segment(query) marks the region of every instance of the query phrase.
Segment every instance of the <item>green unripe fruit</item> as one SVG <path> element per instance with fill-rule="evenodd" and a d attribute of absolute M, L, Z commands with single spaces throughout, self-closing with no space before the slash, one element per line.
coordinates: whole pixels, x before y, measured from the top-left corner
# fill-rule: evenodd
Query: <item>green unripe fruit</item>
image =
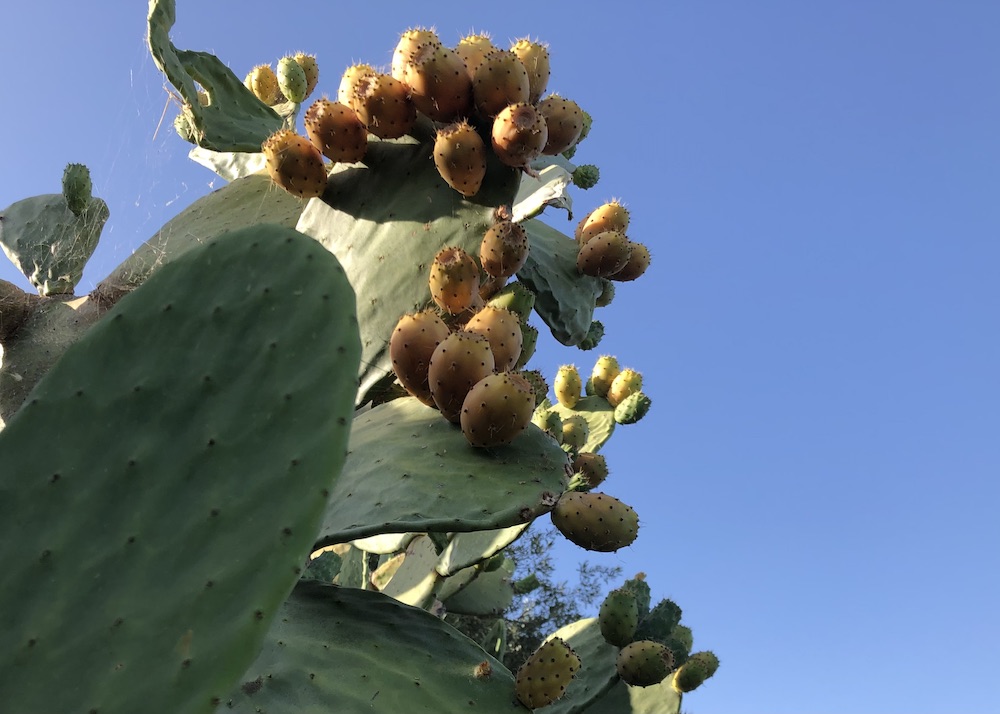
<path fill-rule="evenodd" d="M 618 589 L 609 593 L 602 604 L 599 613 L 598 621 L 601 632 L 606 642 L 614 646 L 621 648 L 631 643 L 635 635 L 638 619 L 638 611 L 635 595 L 627 589 Z"/>
<path fill-rule="evenodd" d="M 575 453 L 582 449 L 589 439 L 590 431 L 589 424 L 583 416 L 578 414 L 574 414 L 568 416 L 562 420 L 562 426 L 561 443 L 565 450 Z"/>
<path fill-rule="evenodd" d="M 548 433 L 561 442 L 563 426 L 561 416 L 556 412 L 550 409 L 537 409 L 533 415 L 532 419 L 532 423 L 542 430 Z"/>
<path fill-rule="evenodd" d="M 488 305 L 507 309 L 517 313 L 523 324 L 528 319 L 535 304 L 535 294 L 521 282 L 517 281 L 505 286 L 488 301 Z"/>
<path fill-rule="evenodd" d="M 548 705 L 562 697 L 581 665 L 580 659 L 568 644 L 560 638 L 552 638 L 539 647 L 516 672 L 515 691 L 518 700 L 530 710 Z"/>
<path fill-rule="evenodd" d="M 608 278 L 602 278 L 601 281 L 603 289 L 600 295 L 596 298 L 595 307 L 603 307 L 609 305 L 613 300 L 615 293 L 615 286 Z"/>
<path fill-rule="evenodd" d="M 278 87 L 282 94 L 290 101 L 300 103 L 304 101 L 307 95 L 307 81 L 305 71 L 292 57 L 285 57 L 278 61 L 276 75 Z"/>
<path fill-rule="evenodd" d="M 698 688 L 703 682 L 714 674 L 719 665 L 718 659 L 712 652 L 700 652 L 691 655 L 688 660 L 676 671 L 673 681 L 673 688 L 680 693 L 688 693 Z"/>
<path fill-rule="evenodd" d="M 603 493 L 567 491 L 563 493 L 550 514 L 553 525 L 570 541 L 588 550 L 603 552 L 612 552 L 629 545 L 636 539 L 639 525 L 636 512 L 620 500 Z"/>
<path fill-rule="evenodd" d="M 575 185 L 582 189 L 586 190 L 595 186 L 599 182 L 600 174 L 599 168 L 595 165 L 589 164 L 577 167 L 572 174 L 572 180 Z"/>
<path fill-rule="evenodd" d="M 65 168 L 62 180 L 62 193 L 71 211 L 78 216 L 84 212 L 92 200 L 92 183 L 89 169 L 83 164 L 70 163 Z"/>
<path fill-rule="evenodd" d="M 587 335 L 584 338 L 577 346 L 580 349 L 585 351 L 593 349 L 598 345 L 603 338 L 604 334 L 604 327 L 601 321 L 595 320 L 590 323 Z"/>
<path fill-rule="evenodd" d="M 573 409 L 579 401 L 583 385 L 580 375 L 575 365 L 563 365 L 558 368 L 553 387 L 555 395 L 559 403 L 566 408 Z"/>
<path fill-rule="evenodd" d="M 518 372 L 531 386 L 535 396 L 535 403 L 540 404 L 546 399 L 549 387 L 542 373 L 536 369 Z"/>
<path fill-rule="evenodd" d="M 626 425 L 635 423 L 642 419 L 648 412 L 651 406 L 651 399 L 642 392 L 638 391 L 631 394 L 624 399 L 615 407 L 614 416 L 616 423 Z"/>
<path fill-rule="evenodd" d="M 184 140 L 193 144 L 197 144 L 197 131 L 190 115 L 187 111 L 183 111 L 174 118 L 174 127 L 178 135 Z"/>
<path fill-rule="evenodd" d="M 602 397 L 606 397 L 613 381 L 621 371 L 618 361 L 614 356 L 608 355 L 603 355 L 596 361 L 592 372 L 591 379 L 595 394 Z"/>
<path fill-rule="evenodd" d="M 636 638 L 664 642 L 670 635 L 681 619 L 682 613 L 681 608 L 671 600 L 664 599 L 651 609 L 649 613 L 642 618 L 636 633 Z"/>
<path fill-rule="evenodd" d="M 640 572 L 632 579 L 626 581 L 623 587 L 632 591 L 636 596 L 640 619 L 645 617 L 650 612 L 651 598 L 651 591 L 649 586 L 645 579 L 645 574 Z"/>
<path fill-rule="evenodd" d="M 537 329 L 531 325 L 523 323 L 521 324 L 522 338 L 522 348 L 521 353 L 515 365 L 515 369 L 520 369 L 524 367 L 533 355 L 537 345 L 537 341 L 539 333 Z"/>
<path fill-rule="evenodd" d="M 616 666 L 619 675 L 626 684 L 643 687 L 655 685 L 664 680 L 673 668 L 673 659 L 671 651 L 660 643 L 643 640 L 626 645 L 619 654 Z"/>
<path fill-rule="evenodd" d="M 686 659 L 693 646 L 693 634 L 690 627 L 678 624 L 674 628 L 669 636 L 679 644 L 684 653 Z"/>

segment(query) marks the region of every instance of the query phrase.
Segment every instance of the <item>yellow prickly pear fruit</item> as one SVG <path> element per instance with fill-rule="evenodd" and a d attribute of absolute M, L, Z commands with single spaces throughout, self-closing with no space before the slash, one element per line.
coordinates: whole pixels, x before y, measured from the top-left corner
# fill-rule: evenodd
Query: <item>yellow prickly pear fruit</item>
<path fill-rule="evenodd" d="M 542 153 L 546 155 L 556 155 L 562 153 L 577 143 L 583 128 L 583 112 L 577 103 L 557 95 L 552 95 L 538 103 L 538 109 L 545 118 L 548 132 L 548 139 Z"/>
<path fill-rule="evenodd" d="M 610 280 L 621 281 L 632 281 L 644 274 L 650 263 L 651 257 L 647 245 L 629 240 L 631 249 L 629 259 L 625 266 L 619 271 L 609 276 Z"/>
<path fill-rule="evenodd" d="M 506 107 L 496 116 L 493 124 L 491 136 L 494 151 L 503 164 L 517 168 L 527 167 L 530 162 L 540 156 L 547 140 L 547 126 L 544 118 L 534 105 L 526 103 L 516 103 Z"/>
<path fill-rule="evenodd" d="M 402 33 L 393 53 L 390 74 L 399 81 L 404 81 L 404 75 L 406 66 L 420 49 L 427 46 L 436 47 L 443 46 L 434 29 L 418 28 L 411 28 Z"/>
<path fill-rule="evenodd" d="M 582 274 L 594 277 L 609 277 L 622 270 L 627 264 L 631 254 L 631 243 L 623 232 L 609 230 L 594 236 L 581 245 L 577 258 L 577 268 Z"/>
<path fill-rule="evenodd" d="M 363 79 L 374 77 L 377 73 L 373 67 L 366 64 L 357 64 L 349 67 L 343 73 L 338 89 L 338 102 L 352 108 L 357 112 L 358 97 L 359 87 Z"/>
<path fill-rule="evenodd" d="M 517 698 L 527 708 L 534 709 L 546 706 L 561 698 L 581 665 L 581 660 L 564 640 L 554 637 L 543 644 L 526 660 L 516 673 L 515 690 Z"/>
<path fill-rule="evenodd" d="M 579 453 L 573 461 L 572 466 L 575 473 L 581 474 L 588 490 L 596 487 L 602 483 L 607 477 L 609 472 L 605 457 L 601 454 L 591 453 Z"/>
<path fill-rule="evenodd" d="M 560 442 L 566 451 L 574 454 L 580 451 L 586 444 L 589 439 L 590 433 L 590 427 L 585 417 L 580 414 L 572 414 L 562 419 L 562 430 Z"/>
<path fill-rule="evenodd" d="M 463 120 L 438 130 L 433 151 L 435 165 L 443 179 L 454 189 L 466 197 L 474 196 L 479 191 L 486 173 L 486 153 L 485 142 L 475 129 L 471 127 L 467 121 Z"/>
<path fill-rule="evenodd" d="M 417 113 L 407 85 L 387 74 L 378 74 L 362 77 L 357 84 L 357 106 L 354 107 L 358 117 L 370 132 L 383 139 L 399 138 L 407 134 L 416 123 Z"/>
<path fill-rule="evenodd" d="M 428 371 L 431 357 L 439 344 L 450 335 L 450 329 L 432 309 L 412 314 L 404 315 L 399 321 L 390 338 L 389 351 L 392 366 L 398 380 L 407 392 L 428 406 L 435 406 L 429 384 Z"/>
<path fill-rule="evenodd" d="M 437 305 L 453 315 L 457 315 L 468 309 L 479 296 L 479 267 L 468 253 L 459 247 L 446 247 L 436 254 L 430 271 L 429 284 L 431 295 Z"/>
<path fill-rule="evenodd" d="M 512 276 L 523 267 L 528 255 L 529 245 L 527 236 L 523 228 L 518 224 L 508 220 L 496 221 L 487 231 L 481 243 L 480 252 L 480 260 L 484 271 L 493 276 L 507 278 Z"/>
<path fill-rule="evenodd" d="M 304 101 L 307 95 L 307 80 L 304 70 L 292 57 L 287 56 L 278 61 L 276 74 L 280 93 L 290 101 L 300 103 Z"/>
<path fill-rule="evenodd" d="M 467 73 L 471 81 L 475 76 L 476 70 L 486 55 L 497 50 L 487 34 L 472 34 L 461 39 L 455 48 L 455 52 L 461 57 L 465 64 Z"/>
<path fill-rule="evenodd" d="M 613 356 L 607 355 L 603 355 L 596 361 L 592 371 L 591 380 L 592 387 L 595 395 L 603 397 L 606 397 L 613 381 L 621 371 L 617 359 Z"/>
<path fill-rule="evenodd" d="M 529 81 L 527 71 L 518 57 L 509 51 L 494 50 L 485 56 L 477 68 L 473 81 L 473 98 L 476 111 L 482 118 L 493 118 L 511 104 L 527 103 L 529 96 Z"/>
<path fill-rule="evenodd" d="M 617 407 L 622 401 L 632 394 L 640 391 L 642 387 L 642 374 L 635 370 L 630 368 L 625 368 L 618 373 L 614 378 L 608 391 L 606 397 L 611 406 Z"/>
<path fill-rule="evenodd" d="M 506 309 L 486 305 L 464 325 L 464 330 L 485 336 L 489 342 L 495 359 L 495 367 L 498 372 L 513 369 L 521 353 L 523 336 L 520 321 L 517 315 Z"/>
<path fill-rule="evenodd" d="M 629 545 L 636 539 L 639 525 L 637 513 L 625 503 L 609 495 L 595 492 L 568 491 L 563 493 L 550 514 L 553 525 L 572 542 L 588 550 L 600 552 L 612 552 Z"/>
<path fill-rule="evenodd" d="M 470 113 L 472 100 L 472 83 L 465 70 L 465 66 L 460 56 L 451 50 L 440 45 L 425 44 L 418 49 L 404 68 L 402 81 L 410 88 L 412 98 L 418 110 L 433 120 L 439 122 L 449 122 Z"/>
<path fill-rule="evenodd" d="M 363 159 L 367 150 L 367 131 L 352 108 L 343 104 L 325 99 L 319 99 L 312 104 L 304 115 L 304 123 L 309 139 L 326 157 L 335 162 L 357 162 Z"/>
<path fill-rule="evenodd" d="M 535 395 L 531 384 L 523 377 L 515 373 L 502 372 L 485 377 L 474 385 L 464 400 L 460 420 L 462 431 L 467 440 L 473 447 L 492 447 L 509 443 L 525 429 L 531 420 L 535 405 Z"/>
<path fill-rule="evenodd" d="M 436 347 L 431 357 L 428 368 L 428 380 L 431 394 L 435 404 L 445 418 L 454 423 L 459 423 L 464 401 L 474 385 L 494 372 L 494 358 L 488 341 L 480 335 L 462 331 L 458 331 L 450 334 Z"/>
<path fill-rule="evenodd" d="M 301 198 L 321 197 L 327 185 L 327 174 L 321 153 L 309 140 L 288 129 L 280 129 L 263 142 L 262 149 L 265 156 L 267 169 L 273 181 L 290 193 Z"/>
<path fill-rule="evenodd" d="M 259 65 L 254 67 L 244 80 L 244 84 L 260 101 L 269 106 L 273 105 L 279 100 L 279 91 L 278 80 L 276 75 L 269 65 Z"/>
<path fill-rule="evenodd" d="M 317 86 L 319 77 L 319 71 L 318 64 L 314 55 L 303 53 L 305 52 L 298 52 L 292 56 L 296 63 L 303 69 L 306 79 L 306 84 L 305 97 L 310 96 Z"/>
<path fill-rule="evenodd" d="M 527 70 L 529 82 L 529 103 L 537 103 L 547 87 L 550 75 L 550 61 L 548 49 L 545 45 L 533 41 L 528 38 L 524 38 L 515 42 L 511 48 L 511 52 L 519 58 Z"/>
<path fill-rule="evenodd" d="M 579 372 L 575 365 L 563 365 L 558 368 L 553 384 L 553 390 L 559 404 L 570 409 L 574 408 L 580 399 L 583 385 Z"/>
<path fill-rule="evenodd" d="M 629 222 L 629 212 L 616 199 L 596 208 L 581 221 L 577 228 L 575 236 L 578 241 L 585 243 L 591 238 L 601 233 L 608 231 L 626 232 Z"/>
<path fill-rule="evenodd" d="M 673 654 L 666 646 L 658 642 L 647 640 L 642 640 L 626 644 L 619 653 L 616 664 L 617 671 L 622 680 L 631 686 L 647 687 L 657 684 L 664 680 L 674 666 Z"/>

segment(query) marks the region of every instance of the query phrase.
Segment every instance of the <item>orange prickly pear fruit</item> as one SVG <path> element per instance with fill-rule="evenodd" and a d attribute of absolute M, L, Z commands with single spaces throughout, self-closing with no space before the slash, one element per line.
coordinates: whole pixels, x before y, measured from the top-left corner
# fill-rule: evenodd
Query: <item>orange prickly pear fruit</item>
<path fill-rule="evenodd" d="M 269 106 L 273 105 L 278 101 L 279 95 L 279 90 L 277 76 L 269 65 L 259 65 L 254 67 L 244 80 L 244 84 L 260 101 Z"/>
<path fill-rule="evenodd" d="M 612 552 L 629 545 L 636 539 L 639 525 L 637 513 L 625 503 L 604 493 L 568 491 L 563 493 L 550 515 L 553 525 L 572 542 L 588 550 L 600 552 Z"/>
<path fill-rule="evenodd" d="M 508 51 L 495 50 L 485 56 L 476 71 L 473 81 L 473 98 L 476 111 L 484 118 L 493 118 L 511 104 L 527 103 L 529 98 L 529 82 L 527 70 L 517 56 Z"/>
<path fill-rule="evenodd" d="M 612 201 L 601 205 L 588 214 L 580 223 L 577 228 L 575 237 L 582 243 L 603 232 L 610 231 L 626 232 L 629 222 L 629 212 L 617 201 Z"/>
<path fill-rule="evenodd" d="M 495 362 L 489 343 L 484 336 L 463 331 L 458 331 L 450 334 L 436 347 L 431 357 L 428 369 L 428 380 L 432 397 L 434 402 L 445 418 L 454 423 L 459 423 L 464 400 L 474 385 L 494 372 Z"/>
<path fill-rule="evenodd" d="M 288 129 L 280 129 L 263 142 L 262 149 L 266 159 L 267 169 L 273 181 L 290 193 L 301 198 L 321 197 L 327 185 L 327 174 L 320 151 L 307 139 Z"/>
<path fill-rule="evenodd" d="M 614 379 L 621 371 L 618 361 L 614 356 L 606 355 L 602 355 L 595 363 L 591 376 L 591 382 L 594 394 L 602 397 L 606 397 Z"/>
<path fill-rule="evenodd" d="M 495 117 L 491 135 L 494 151 L 502 163 L 517 168 L 525 167 L 540 155 L 547 140 L 547 127 L 544 118 L 534 105 L 526 103 L 518 103 L 507 106 Z"/>
<path fill-rule="evenodd" d="M 485 377 L 475 384 L 464 399 L 460 420 L 463 433 L 471 445 L 477 447 L 492 447 L 509 443 L 527 427 L 531 420 L 535 405 L 535 393 L 530 383 L 522 376 L 509 372 L 502 372 Z"/>
<path fill-rule="evenodd" d="M 533 104 L 537 102 L 547 87 L 550 75 L 550 62 L 548 48 L 544 45 L 525 38 L 517 41 L 511 46 L 511 52 L 519 58 L 527 70 L 529 82 L 529 96 L 528 101 Z"/>
<path fill-rule="evenodd" d="M 474 196 L 479 191 L 486 173 L 486 153 L 485 142 L 475 129 L 471 127 L 467 121 L 463 120 L 438 130 L 433 151 L 435 165 L 443 179 L 454 189 L 466 197 Z"/>
<path fill-rule="evenodd" d="M 317 86 L 319 77 L 319 71 L 318 64 L 314 55 L 303 53 L 305 52 L 298 52 L 292 56 L 303 70 L 306 77 L 306 86 L 305 97 L 310 96 Z"/>
<path fill-rule="evenodd" d="M 464 325 L 464 330 L 485 336 L 489 342 L 495 359 L 495 369 L 500 372 L 513 369 L 521 353 L 523 336 L 520 321 L 517 315 L 508 310 L 486 305 Z"/>
<path fill-rule="evenodd" d="M 632 281 L 643 275 L 649 266 L 651 257 L 647 246 L 639 242 L 629 241 L 631 248 L 629 260 L 621 270 L 609 276 L 610 280 L 621 281 Z"/>
<path fill-rule="evenodd" d="M 472 101 L 472 83 L 466 72 L 462 59 L 453 51 L 440 45 L 426 44 L 418 48 L 404 68 L 402 81 L 410 88 L 412 98 L 418 110 L 436 122 L 449 122 L 470 113 Z"/>
<path fill-rule="evenodd" d="M 442 44 L 434 29 L 418 28 L 412 28 L 403 32 L 394 50 L 391 65 L 390 74 L 399 81 L 404 81 L 404 75 L 406 66 L 420 49 L 428 46 L 441 48 Z"/>
<path fill-rule="evenodd" d="M 630 368 L 625 368 L 618 373 L 613 380 L 607 393 L 606 397 L 611 406 L 616 407 L 629 396 L 641 390 L 642 386 L 642 374 L 635 370 Z"/>
<path fill-rule="evenodd" d="M 583 385 L 579 372 L 574 365 L 563 365 L 558 368 L 553 384 L 553 390 L 558 402 L 563 406 L 571 409 L 575 407 L 581 397 L 581 392 Z"/>
<path fill-rule="evenodd" d="M 347 68 L 343 74 L 338 89 L 338 102 L 352 108 L 357 111 L 359 87 L 363 79 L 374 77 L 377 73 L 372 66 L 365 64 L 356 64 Z"/>
<path fill-rule="evenodd" d="M 563 696 L 568 686 L 581 666 L 581 659 L 564 640 L 554 637 L 543 644 L 531 655 L 517 671 L 515 681 L 515 694 L 520 703 L 530 709 L 535 709 L 549 705 Z"/>
<path fill-rule="evenodd" d="M 616 664 L 617 671 L 622 680 L 628 685 L 642 687 L 651 686 L 662 682 L 675 666 L 672 652 L 663 644 L 648 640 L 641 640 L 625 645 L 619 653 Z"/>
<path fill-rule="evenodd" d="M 392 366 L 398 380 L 407 392 L 428 406 L 435 406 L 430 388 L 428 374 L 430 359 L 438 345 L 450 334 L 450 329 L 432 309 L 412 314 L 404 315 L 399 321 L 390 338 L 389 351 Z"/>
<path fill-rule="evenodd" d="M 453 315 L 457 315 L 468 309 L 479 296 L 479 267 L 471 256 L 461 248 L 454 247 L 443 248 L 435 257 L 430 272 L 429 284 L 432 297 L 437 305 Z"/>
<path fill-rule="evenodd" d="M 369 76 L 363 76 L 356 85 L 357 89 L 355 110 L 358 116 L 369 132 L 383 139 L 399 138 L 407 134 L 415 124 L 417 116 L 416 110 L 407 85 L 387 74 L 376 74 Z"/>
<path fill-rule="evenodd" d="M 631 243 L 624 234 L 617 231 L 610 230 L 599 234 L 587 240 L 581 247 L 577 257 L 577 268 L 581 273 L 594 277 L 609 277 L 621 270 L 627 265 L 631 252 Z"/>
<path fill-rule="evenodd" d="M 472 34 L 461 39 L 455 48 L 455 52 L 463 59 L 470 80 L 474 79 L 476 71 L 478 67 L 487 54 L 498 49 L 493 44 L 488 35 L 484 34 Z"/>
<path fill-rule="evenodd" d="M 579 139 L 583 126 L 583 112 L 576 102 L 556 95 L 552 95 L 538 103 L 538 108 L 545 119 L 548 132 L 548 138 L 542 153 L 546 155 L 555 155 L 560 154 L 576 144 Z"/>
<path fill-rule="evenodd" d="M 352 108 L 343 104 L 325 99 L 319 99 L 312 104 L 304 115 L 304 123 L 309 140 L 330 160 L 336 162 L 356 162 L 362 160 L 367 150 L 367 131 Z"/>
<path fill-rule="evenodd" d="M 529 245 L 527 236 L 523 228 L 518 224 L 508 220 L 496 221 L 487 231 L 481 243 L 480 254 L 480 260 L 484 271 L 493 276 L 507 278 L 512 276 L 523 267 L 528 255 Z"/>

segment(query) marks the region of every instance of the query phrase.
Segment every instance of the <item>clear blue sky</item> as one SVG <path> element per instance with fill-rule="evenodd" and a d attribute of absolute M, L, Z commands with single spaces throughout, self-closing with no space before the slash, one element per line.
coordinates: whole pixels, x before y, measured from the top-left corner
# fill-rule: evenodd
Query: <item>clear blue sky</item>
<path fill-rule="evenodd" d="M 631 236 L 652 247 L 653 268 L 601 312 L 608 333 L 598 352 L 582 353 L 546 342 L 535 361 L 549 375 L 564 361 L 588 370 L 600 351 L 642 370 L 655 407 L 645 422 L 621 430 L 605 450 L 614 472 L 604 490 L 636 506 L 643 522 L 634 547 L 589 559 L 648 573 L 655 595 L 678 600 L 701 648 L 713 648 L 724 662 L 717 677 L 685 701 L 691 714 L 938 714 L 1000 712 L 994 685 L 1000 665 L 1000 567 L 1000 329 L 1000 3 L 983 1 L 713 1 L 650 3 L 410 3 L 287 5 L 247 0 L 179 1 L 175 42 L 183 48 L 213 51 L 238 73 L 301 48 L 319 55 L 322 92 L 335 93 L 341 71 L 353 61 L 388 64 L 398 33 L 412 25 L 433 25 L 450 44 L 472 29 L 489 31 L 499 43 L 529 34 L 550 43 L 553 71 L 550 88 L 576 100 L 594 116 L 594 129 L 577 158 L 601 166 L 601 184 L 575 198 L 581 212 L 615 196 L 633 209 Z M 0 66 L 6 67 L 0 207 L 34 194 L 56 192 L 67 161 L 85 162 L 113 214 L 79 291 L 86 292 L 167 220 L 222 181 L 190 161 L 172 126 L 162 81 L 144 47 L 145 3 L 108 0 L 98 11 L 85 4 L 39 0 L 6 8 Z M 4 260 L 0 277 L 27 285 Z M 559 555 L 572 562 L 584 553 L 567 547 Z"/>

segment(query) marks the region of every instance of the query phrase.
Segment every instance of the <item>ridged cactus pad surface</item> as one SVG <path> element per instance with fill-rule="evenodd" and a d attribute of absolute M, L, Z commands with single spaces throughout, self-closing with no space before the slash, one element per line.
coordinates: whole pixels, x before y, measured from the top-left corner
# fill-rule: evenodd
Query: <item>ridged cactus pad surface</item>
<path fill-rule="evenodd" d="M 277 610 L 298 579 L 320 522 L 329 491 L 343 463 L 356 385 L 354 376 L 360 352 L 350 288 L 336 260 L 310 239 L 288 228 L 264 226 L 225 235 L 180 257 L 123 300 L 61 358 L 0 435 L 0 566 L 6 583 L 0 590 L 0 679 L 5 712 L 144 712 L 212 712 L 251 662 Z"/>
<path fill-rule="evenodd" d="M 351 432 L 350 451 L 343 472 L 332 493 L 318 545 L 326 545 L 389 532 L 462 532 L 502 528 L 522 523 L 549 510 L 565 486 L 568 461 L 560 446 L 532 425 L 511 444 L 493 449 L 477 449 L 469 445 L 459 428 L 442 418 L 440 413 L 409 396 L 383 404 L 355 418 Z"/>
<path fill-rule="evenodd" d="M 225 699 L 220 711 L 241 713 L 294 714 L 362 713 L 379 714 L 446 714 L 473 711 L 496 714 L 528 711 L 515 702 L 513 675 L 497 661 L 489 657 L 478 645 L 429 612 L 401 604 L 380 593 L 301 582 L 283 607 L 258 658 L 243 675 L 243 682 Z"/>

